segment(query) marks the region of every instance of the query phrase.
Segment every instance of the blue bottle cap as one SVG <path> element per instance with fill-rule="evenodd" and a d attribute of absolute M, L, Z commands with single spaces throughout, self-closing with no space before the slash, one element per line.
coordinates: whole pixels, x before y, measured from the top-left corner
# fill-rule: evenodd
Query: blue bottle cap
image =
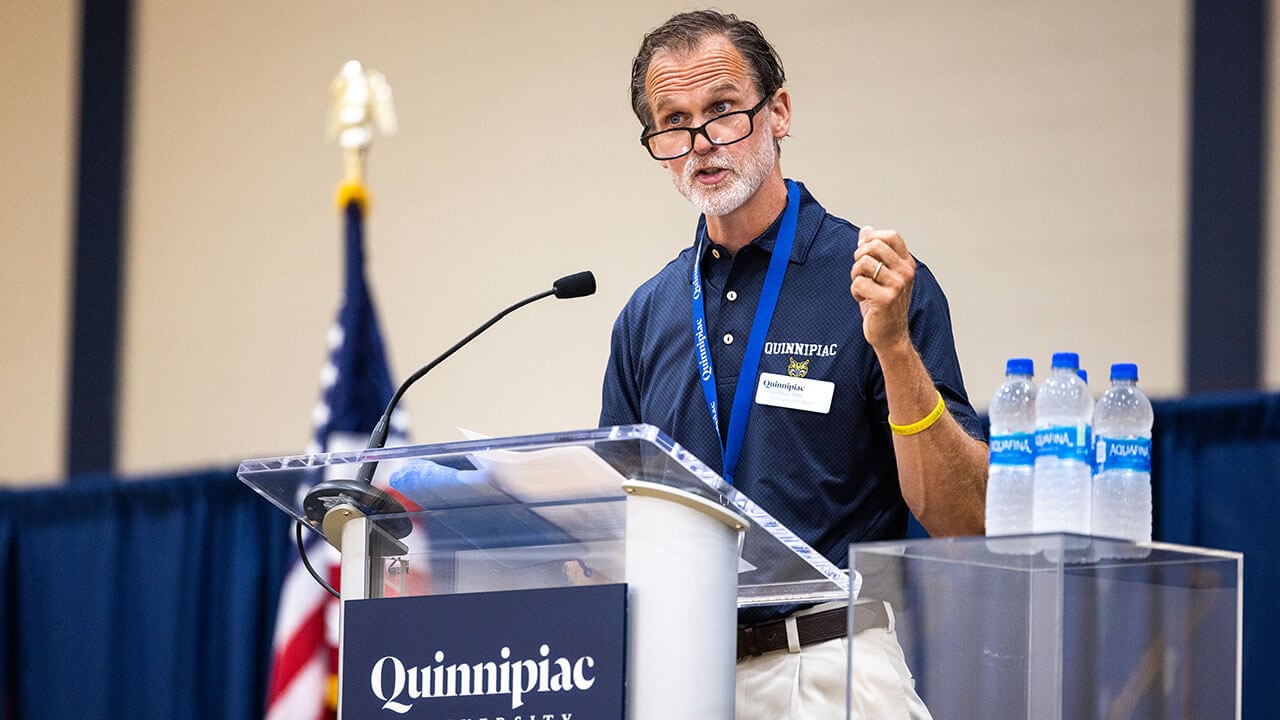
<path fill-rule="evenodd" d="M 1055 369 L 1062 368 L 1069 369 L 1075 372 L 1079 367 L 1079 357 L 1078 353 L 1070 352 L 1053 353 L 1051 367 Z"/>
<path fill-rule="evenodd" d="M 1111 381 L 1123 380 L 1136 382 L 1138 379 L 1138 372 L 1137 365 L 1133 363 L 1116 363 L 1111 366 L 1110 377 Z"/>
<path fill-rule="evenodd" d="M 1081 368 L 1077 370 L 1077 375 L 1087 386 L 1088 382 L 1088 370 Z"/>
<path fill-rule="evenodd" d="M 1025 375 L 1030 376 L 1034 375 L 1034 364 L 1032 359 L 1026 358 L 1009 358 L 1006 364 L 1006 375 Z"/>

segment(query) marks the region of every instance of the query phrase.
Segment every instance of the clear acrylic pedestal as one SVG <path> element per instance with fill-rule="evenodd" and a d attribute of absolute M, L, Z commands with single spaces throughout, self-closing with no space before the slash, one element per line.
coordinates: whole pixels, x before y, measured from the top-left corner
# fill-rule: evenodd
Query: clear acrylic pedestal
<path fill-rule="evenodd" d="M 1167 719 L 1206 720 L 1241 717 L 1242 554 L 1163 544 L 1136 545 L 1121 541 L 1072 535 L 1052 534 L 989 538 L 979 537 L 857 544 L 850 548 L 851 567 L 863 575 L 859 598 L 886 600 L 894 610 L 896 633 L 919 694 L 935 718 L 1030 719 Z M 871 657 L 860 657 L 851 642 L 851 679 Z"/>

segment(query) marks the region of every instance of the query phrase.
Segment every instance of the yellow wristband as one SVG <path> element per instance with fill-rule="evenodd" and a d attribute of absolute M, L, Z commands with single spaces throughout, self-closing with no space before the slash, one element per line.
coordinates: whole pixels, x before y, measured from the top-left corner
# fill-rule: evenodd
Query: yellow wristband
<path fill-rule="evenodd" d="M 922 419 L 914 423 L 907 425 L 898 425 L 894 423 L 891 417 L 888 420 L 891 431 L 895 434 L 900 435 L 915 435 L 929 428 L 942 416 L 945 411 L 945 403 L 939 391 L 938 393 L 938 400 L 936 405 L 930 413 Z"/>

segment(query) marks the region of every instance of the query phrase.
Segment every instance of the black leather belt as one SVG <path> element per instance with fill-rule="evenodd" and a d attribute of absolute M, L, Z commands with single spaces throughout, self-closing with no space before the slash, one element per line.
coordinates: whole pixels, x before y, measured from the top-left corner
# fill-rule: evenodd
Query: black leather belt
<path fill-rule="evenodd" d="M 848 606 L 843 606 L 809 614 L 793 616 L 799 647 L 847 636 L 848 628 Z M 737 658 L 760 655 L 777 650 L 784 650 L 790 647 L 786 629 L 787 619 L 779 619 L 753 625 L 740 627 L 738 631 Z M 886 629 L 890 627 L 889 612 L 884 602 L 877 601 L 854 604 L 854 633 L 873 628 Z"/>

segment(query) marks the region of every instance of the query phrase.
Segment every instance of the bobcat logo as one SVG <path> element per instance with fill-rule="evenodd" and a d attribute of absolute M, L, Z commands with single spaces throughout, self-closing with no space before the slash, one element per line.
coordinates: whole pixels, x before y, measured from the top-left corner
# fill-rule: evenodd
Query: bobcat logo
<path fill-rule="evenodd" d="M 789 357 L 787 372 L 789 376 L 801 378 L 806 377 L 809 369 L 810 359 L 806 359 L 802 362 L 797 362 L 794 357 Z"/>

